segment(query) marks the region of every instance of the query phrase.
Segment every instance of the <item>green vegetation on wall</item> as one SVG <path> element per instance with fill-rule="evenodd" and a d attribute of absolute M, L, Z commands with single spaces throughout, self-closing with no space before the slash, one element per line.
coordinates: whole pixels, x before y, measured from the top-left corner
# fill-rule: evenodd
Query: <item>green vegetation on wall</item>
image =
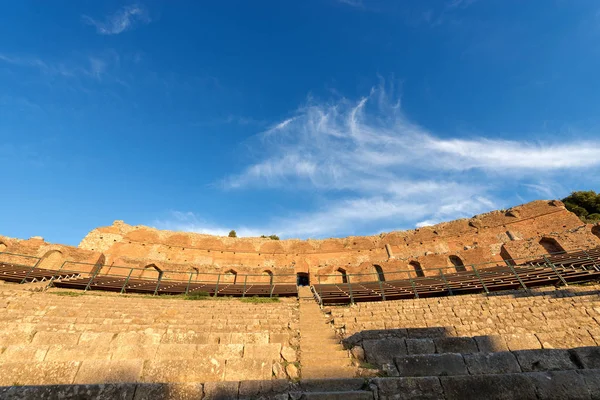
<path fill-rule="evenodd" d="M 568 210 L 576 214 L 583 222 L 592 223 L 600 222 L 600 194 L 597 194 L 594 190 L 588 191 L 579 191 L 573 192 L 567 197 L 562 200 Z"/>

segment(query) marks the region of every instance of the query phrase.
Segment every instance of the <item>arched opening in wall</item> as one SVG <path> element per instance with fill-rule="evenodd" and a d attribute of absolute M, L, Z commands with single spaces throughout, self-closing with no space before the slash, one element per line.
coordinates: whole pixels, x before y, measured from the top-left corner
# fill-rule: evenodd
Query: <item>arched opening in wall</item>
<path fill-rule="evenodd" d="M 563 247 L 553 238 L 549 238 L 545 237 L 538 242 L 544 248 L 546 252 L 550 254 L 563 253 L 564 251 Z"/>
<path fill-rule="evenodd" d="M 335 271 L 338 272 L 340 274 L 342 283 L 348 283 L 347 275 L 346 270 L 342 268 L 339 268 Z"/>
<path fill-rule="evenodd" d="M 1 242 L 0 243 L 0 253 L 5 251 L 7 247 L 7 245 L 5 243 Z"/>
<path fill-rule="evenodd" d="M 266 277 L 266 281 L 269 282 L 270 285 L 272 285 L 273 281 L 273 272 L 269 270 L 264 270 L 262 275 Z"/>
<path fill-rule="evenodd" d="M 237 271 L 236 271 L 232 269 L 225 271 L 225 272 L 223 276 L 221 276 L 221 281 L 224 283 L 235 284 L 237 280 Z"/>
<path fill-rule="evenodd" d="M 62 265 L 64 256 L 61 251 L 55 250 L 51 250 L 46 252 L 42 258 L 38 265 L 39 268 L 53 270 L 59 270 Z"/>
<path fill-rule="evenodd" d="M 507 265 L 516 265 L 515 261 L 514 260 L 511 256 L 507 250 L 504 245 L 501 247 L 500 254 L 501 257 Z"/>
<path fill-rule="evenodd" d="M 149 264 L 144 267 L 144 271 L 142 273 L 141 277 L 145 278 L 161 280 L 162 279 L 163 271 L 158 267 L 154 264 Z"/>
<path fill-rule="evenodd" d="M 298 273 L 297 274 L 297 286 L 308 286 L 310 285 L 309 274 L 307 273 L 300 272 Z"/>
<path fill-rule="evenodd" d="M 600 239 L 600 225 L 595 225 L 597 226 L 593 226 L 591 230 L 591 233 Z"/>
<path fill-rule="evenodd" d="M 465 267 L 463 262 L 460 257 L 459 257 L 455 255 L 452 255 L 448 257 L 450 261 L 455 268 L 456 272 L 466 272 L 466 267 Z"/>
<path fill-rule="evenodd" d="M 377 274 L 378 280 L 379 281 L 384 282 L 385 280 L 385 276 L 383 271 L 380 265 L 374 265 L 374 268 Z"/>
<path fill-rule="evenodd" d="M 411 261 L 409 264 L 414 270 L 418 278 L 419 277 L 423 277 L 425 276 L 424 272 L 420 263 L 416 261 Z"/>

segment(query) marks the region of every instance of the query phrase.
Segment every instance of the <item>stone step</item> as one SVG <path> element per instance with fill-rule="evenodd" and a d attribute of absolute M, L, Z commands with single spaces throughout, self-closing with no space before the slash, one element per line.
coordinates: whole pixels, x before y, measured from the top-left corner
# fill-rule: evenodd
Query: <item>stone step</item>
<path fill-rule="evenodd" d="M 374 396 L 373 392 L 369 391 L 346 391 L 344 392 L 309 392 L 303 393 L 301 399 L 312 400 L 373 400 Z"/>
<path fill-rule="evenodd" d="M 303 354 L 302 361 L 302 367 L 306 368 L 314 366 L 318 368 L 337 367 L 348 367 L 352 366 L 352 361 L 348 357 L 342 358 L 323 358 L 315 359 L 310 357 L 306 358 Z"/>
<path fill-rule="evenodd" d="M 354 378 L 356 375 L 356 369 L 352 367 L 325 367 L 309 366 L 306 368 L 302 368 L 302 379 L 321 379 L 344 378 Z"/>
<path fill-rule="evenodd" d="M 348 352 L 346 350 L 330 351 L 325 352 L 321 351 L 309 351 L 305 349 L 302 352 L 302 356 L 311 359 L 321 360 L 326 359 L 344 359 L 348 360 L 349 358 Z"/>

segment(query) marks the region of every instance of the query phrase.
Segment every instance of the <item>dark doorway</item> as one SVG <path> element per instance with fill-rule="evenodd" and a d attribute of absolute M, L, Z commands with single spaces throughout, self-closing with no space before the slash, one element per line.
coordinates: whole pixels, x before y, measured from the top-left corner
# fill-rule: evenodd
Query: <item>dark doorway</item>
<path fill-rule="evenodd" d="M 297 286 L 308 286 L 310 285 L 309 278 L 309 274 L 307 273 L 297 273 Z"/>
<path fill-rule="evenodd" d="M 504 245 L 501 247 L 500 254 L 500 255 L 504 261 L 507 265 L 512 265 L 512 266 L 516 265 L 515 261 L 513 260 L 511 256 L 507 250 Z"/>
<path fill-rule="evenodd" d="M 450 262 L 452 263 L 455 268 L 456 272 L 464 272 L 467 270 L 466 269 L 463 262 L 460 258 L 460 257 L 453 255 L 452 254 L 449 258 Z"/>
<path fill-rule="evenodd" d="M 385 276 L 383 271 L 380 265 L 374 265 L 375 270 L 377 274 L 378 278 L 379 281 L 384 282 L 385 280 Z"/>
<path fill-rule="evenodd" d="M 423 271 L 422 267 L 420 263 L 416 261 L 412 261 L 408 264 L 411 266 L 412 266 L 418 278 L 419 277 L 424 277 L 425 275 Z"/>
<path fill-rule="evenodd" d="M 342 268 L 338 268 L 337 271 L 339 273 L 340 273 L 342 279 L 342 283 L 348 283 L 347 275 L 346 270 Z"/>
<path fill-rule="evenodd" d="M 545 249 L 547 253 L 551 254 L 562 253 L 564 252 L 564 250 L 560 244 L 553 238 L 547 238 L 545 237 L 540 240 L 539 244 Z"/>

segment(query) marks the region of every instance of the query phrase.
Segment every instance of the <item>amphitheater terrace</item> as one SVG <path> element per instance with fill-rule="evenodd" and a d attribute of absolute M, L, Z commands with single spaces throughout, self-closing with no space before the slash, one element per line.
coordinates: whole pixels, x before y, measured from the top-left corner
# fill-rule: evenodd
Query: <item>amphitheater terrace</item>
<path fill-rule="evenodd" d="M 600 225 L 585 224 L 558 200 L 541 201 L 424 228 L 365 237 L 313 240 L 221 237 L 132 226 L 121 221 L 92 230 L 77 247 L 48 243 L 42 238 L 18 239 L 0 236 L 0 398 L 13 399 L 378 399 L 599 399 L 600 391 Z"/>

